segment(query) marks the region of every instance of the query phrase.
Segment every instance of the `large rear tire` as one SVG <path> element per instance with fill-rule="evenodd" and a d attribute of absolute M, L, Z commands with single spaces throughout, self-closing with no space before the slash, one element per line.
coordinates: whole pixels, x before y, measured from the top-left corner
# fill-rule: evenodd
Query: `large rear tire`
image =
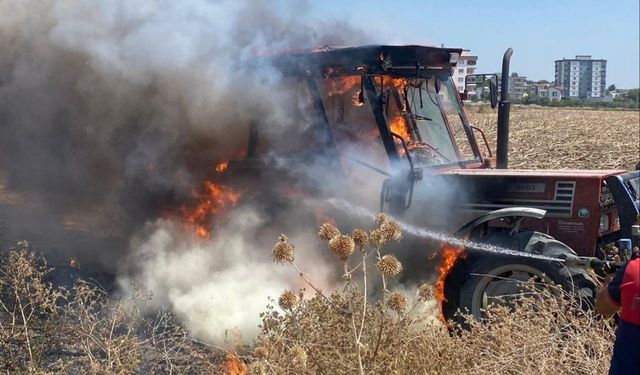
<path fill-rule="evenodd" d="M 470 313 L 477 319 L 484 319 L 487 307 L 492 304 L 509 304 L 515 298 L 531 289 L 524 284 L 531 279 L 543 285 L 550 283 L 559 285 L 569 292 L 576 296 L 586 309 L 594 303 L 596 283 L 594 274 L 585 269 L 577 267 L 566 267 L 563 263 L 524 257 L 497 255 L 487 253 L 471 257 L 465 267 L 465 271 L 462 280 L 458 280 L 459 291 L 450 294 L 458 297 L 456 307 Z M 574 251 L 566 245 L 545 234 L 537 232 L 525 232 L 513 237 L 508 236 L 504 231 L 486 239 L 491 243 L 508 248 L 508 242 L 513 242 L 526 244 L 521 251 L 525 253 L 536 254 L 558 258 L 571 254 L 575 255 Z M 455 319 L 451 314 L 452 308 L 445 309 L 446 318 Z"/>

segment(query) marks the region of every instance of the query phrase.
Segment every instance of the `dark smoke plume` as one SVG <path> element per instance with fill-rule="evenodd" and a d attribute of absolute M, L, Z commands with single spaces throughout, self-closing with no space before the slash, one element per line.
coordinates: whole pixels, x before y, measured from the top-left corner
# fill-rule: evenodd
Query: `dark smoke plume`
<path fill-rule="evenodd" d="M 91 233 L 117 234 L 122 242 L 96 251 L 99 262 L 110 266 L 117 251 L 148 221 L 162 215 L 163 211 L 189 194 L 217 162 L 231 154 L 246 142 L 248 123 L 259 121 L 267 127 L 284 127 L 293 125 L 284 103 L 289 103 L 292 93 L 280 89 L 280 75 L 258 56 L 266 52 L 328 45 L 358 44 L 365 40 L 363 34 L 343 23 L 313 24 L 304 12 L 305 3 L 275 3 L 264 1 L 208 1 L 202 0 L 142 2 L 120 1 L 97 2 L 76 0 L 58 1 L 45 0 L 29 1 L 7 0 L 0 3 L 0 44 L 4 47 L 0 56 L 0 182 L 7 191 L 18 192 L 26 197 L 16 216 L 11 207 L 3 245 L 23 236 L 37 239 L 41 247 L 52 246 L 65 251 L 72 247 L 88 252 L 99 245 L 78 242 L 78 236 L 64 236 L 60 225 L 88 227 Z M 278 9 L 288 9 L 289 16 L 282 16 Z"/>
<path fill-rule="evenodd" d="M 56 262 L 76 256 L 81 265 L 118 273 L 122 293 L 127 293 L 130 280 L 141 284 L 143 290 L 153 293 L 155 305 L 170 305 L 196 336 L 219 341 L 226 329 L 252 330 L 268 296 L 274 297 L 284 288 L 298 289 L 295 278 L 284 278 L 282 269 L 274 271 L 269 261 L 269 247 L 262 246 L 275 240 L 275 233 L 260 231 L 268 223 L 259 208 L 248 204 L 229 216 L 209 242 L 195 241 L 165 211 L 179 205 L 211 173 L 216 163 L 233 155 L 246 143 L 249 124 L 258 122 L 268 130 L 299 126 L 290 115 L 294 92 L 283 90 L 280 74 L 261 56 L 275 51 L 331 45 L 363 44 L 368 38 L 344 22 L 316 23 L 304 12 L 306 2 L 230 1 L 199 0 L 169 1 L 7 0 L 0 2 L 0 229 L 0 244 L 3 248 L 20 239 L 30 239 Z M 302 253 L 298 256 L 323 280 L 330 273 L 315 253 Z M 294 213 L 280 213 L 293 223 L 300 220 Z"/>

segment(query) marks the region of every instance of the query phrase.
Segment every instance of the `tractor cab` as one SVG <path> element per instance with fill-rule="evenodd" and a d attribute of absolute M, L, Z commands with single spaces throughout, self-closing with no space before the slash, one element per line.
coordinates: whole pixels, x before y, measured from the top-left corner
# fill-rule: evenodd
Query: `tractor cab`
<path fill-rule="evenodd" d="M 313 132 L 313 137 L 305 136 L 304 151 L 297 155 L 315 153 L 314 160 L 320 153 L 324 165 L 336 166 L 356 190 L 369 190 L 380 202 L 373 207 L 399 216 L 411 206 L 415 184 L 425 176 L 447 170 L 481 168 L 493 162 L 490 157 L 484 157 L 476 140 L 474 127 L 470 125 L 464 113 L 458 92 L 451 78 L 451 71 L 462 53 L 461 49 L 414 46 L 376 46 L 329 48 L 289 53 L 272 57 L 270 62 L 281 71 L 285 81 L 299 93 L 295 107 L 303 108 L 301 124 L 296 127 L 298 132 Z M 248 155 L 259 155 L 262 141 L 250 142 Z M 265 131 L 258 123 L 254 129 L 253 139 L 260 139 L 258 134 Z M 485 141 L 485 153 L 492 154 Z M 286 139 L 296 138 L 289 132 Z"/>

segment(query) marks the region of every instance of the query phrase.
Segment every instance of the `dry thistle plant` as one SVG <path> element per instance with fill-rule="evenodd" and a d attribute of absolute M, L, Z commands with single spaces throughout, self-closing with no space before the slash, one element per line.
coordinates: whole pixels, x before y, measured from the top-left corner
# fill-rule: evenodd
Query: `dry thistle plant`
<path fill-rule="evenodd" d="M 344 263 L 353 252 L 355 248 L 355 243 L 352 237 L 345 235 L 338 235 L 329 240 L 329 247 L 334 254 Z"/>
<path fill-rule="evenodd" d="M 288 290 L 285 290 L 281 295 L 278 301 L 279 306 L 284 310 L 292 310 L 297 304 L 299 300 L 298 296 L 293 292 Z"/>
<path fill-rule="evenodd" d="M 400 273 L 403 269 L 401 262 L 393 255 L 389 254 L 382 256 L 376 265 L 381 274 L 389 277 L 396 276 Z"/>
<path fill-rule="evenodd" d="M 21 241 L 16 248 L 0 255 L 0 370 L 4 373 L 61 374 L 123 374 L 146 373 L 182 374 L 220 373 L 222 353 L 214 354 L 216 349 L 190 338 L 185 330 L 169 312 L 163 310 L 152 316 L 143 315 L 138 307 L 146 302 L 144 298 L 137 296 L 132 300 L 120 300 L 110 297 L 100 286 L 85 282 L 79 282 L 69 291 L 54 288 L 46 279 L 51 269 L 27 242 Z"/>
<path fill-rule="evenodd" d="M 332 224 L 328 223 L 326 223 L 321 225 L 318 233 L 318 237 L 324 240 L 329 241 L 340 234 L 339 230 Z"/>
<path fill-rule="evenodd" d="M 542 289 L 532 283 L 512 307 L 490 306 L 485 321 L 479 322 L 463 314 L 466 329 L 446 328 L 421 311 L 425 301 L 432 301 L 433 286 L 426 284 L 417 289 L 417 298 L 386 290 L 383 300 L 371 300 L 354 282 L 328 295 L 317 292 L 315 297 L 304 299 L 290 291 L 281 296 L 284 313 L 271 305 L 261 316 L 261 332 L 251 350 L 252 356 L 242 357 L 250 363 L 249 370 L 256 374 L 354 374 L 500 374 L 604 374 L 608 367 L 615 328 L 612 323 L 582 309 L 577 300 L 559 287 L 548 285 Z M 137 307 L 144 304 L 144 297 L 137 296 L 134 301 L 113 299 L 98 286 L 82 281 L 69 291 L 57 290 L 45 281 L 50 268 L 25 242 L 0 257 L 0 371 L 5 373 L 62 374 L 150 373 L 181 374 L 224 373 L 225 354 L 214 347 L 194 340 L 169 311 L 163 310 L 154 315 L 146 315 Z M 358 258 L 352 254 L 347 261 L 347 273 L 366 275 L 368 256 L 381 252 L 369 244 Z M 292 244 L 281 261 L 294 265 Z"/>
<path fill-rule="evenodd" d="M 58 305 L 66 296 L 65 291 L 54 290 L 50 285 L 44 282 L 44 278 L 51 271 L 44 259 L 35 254 L 27 241 L 20 241 L 16 247 L 0 260 L 0 369 L 9 372 L 40 372 L 44 371 L 42 364 L 46 359 L 46 352 L 57 347 L 59 341 L 57 335 L 57 320 L 60 313 Z"/>
<path fill-rule="evenodd" d="M 321 225 L 317 236 L 326 241 L 328 249 L 336 258 L 343 268 L 345 284 L 343 291 L 328 296 L 318 289 L 295 263 L 293 253 L 282 249 L 294 249 L 283 234 L 273 247 L 274 260 L 279 263 L 289 263 L 306 283 L 315 290 L 316 296 L 309 300 L 299 300 L 293 292 L 285 291 L 277 301 L 284 312 L 283 316 L 271 307 L 263 316 L 261 344 L 257 346 L 255 355 L 262 369 L 265 365 L 277 372 L 285 370 L 281 361 L 287 358 L 286 353 L 306 353 L 294 357 L 299 359 L 287 361 L 287 366 L 296 367 L 297 371 L 308 371 L 314 373 L 324 367 L 321 359 L 330 353 L 319 352 L 318 347 L 330 346 L 336 350 L 333 356 L 351 359 L 344 373 L 361 373 L 370 372 L 382 352 L 381 345 L 386 339 L 385 330 L 401 320 L 408 326 L 412 320 L 404 314 L 409 308 L 409 298 L 399 293 L 387 291 L 386 278 L 399 275 L 404 270 L 399 260 L 391 254 L 382 255 L 381 251 L 384 245 L 402 238 L 400 226 L 385 214 L 376 216 L 376 227 L 368 233 L 361 229 L 355 229 L 351 235 L 342 234 L 334 225 L 327 223 Z M 373 261 L 375 255 L 375 265 L 383 285 L 382 301 L 369 301 L 369 283 L 368 264 Z M 324 332 L 323 344 L 317 343 L 310 345 L 306 336 L 320 327 L 327 328 L 328 323 L 341 337 L 339 344 L 325 340 L 337 337 L 332 332 Z M 360 276 L 358 286 L 350 281 L 356 274 Z M 283 356 L 274 362 L 273 353 Z M 353 256 L 356 248 L 360 251 L 360 256 Z M 282 328 L 293 331 L 285 333 L 281 332 Z M 288 341 L 280 341 L 284 334 Z M 294 333 L 296 337 L 289 337 L 288 333 Z M 300 363 L 305 363 L 304 368 L 300 369 Z M 388 293 L 386 304 L 384 298 Z M 335 373 L 335 368 L 329 372 Z"/>
<path fill-rule="evenodd" d="M 610 322 L 597 317 L 577 304 L 577 300 L 559 287 L 548 284 L 543 288 L 530 282 L 524 286 L 528 289 L 508 307 L 497 305 L 489 307 L 486 320 L 480 322 L 461 312 L 462 324 L 453 323 L 449 328 L 423 312 L 434 301 L 432 285 L 424 284 L 419 287 L 414 298 L 386 288 L 386 278 L 395 276 L 402 272 L 402 264 L 391 254 L 381 255 L 382 245 L 399 239 L 394 222 L 384 215 L 376 217 L 376 227 L 368 233 L 358 229 L 350 235 L 361 256 L 350 252 L 346 258 L 331 248 L 330 242 L 343 235 L 319 236 L 327 241 L 329 250 L 344 269 L 345 275 L 363 277 L 360 284 L 346 282 L 344 288 L 327 295 L 318 290 L 293 262 L 289 262 L 316 292 L 315 297 L 297 300 L 294 308 L 285 305 L 282 312 L 271 305 L 262 315 L 261 332 L 256 342 L 251 368 L 257 373 L 326 374 L 462 374 L 550 374 L 557 375 L 606 373 L 610 357 L 614 328 Z M 376 274 L 383 280 L 383 294 L 380 300 L 371 300 L 367 293 L 368 264 L 375 261 Z"/>

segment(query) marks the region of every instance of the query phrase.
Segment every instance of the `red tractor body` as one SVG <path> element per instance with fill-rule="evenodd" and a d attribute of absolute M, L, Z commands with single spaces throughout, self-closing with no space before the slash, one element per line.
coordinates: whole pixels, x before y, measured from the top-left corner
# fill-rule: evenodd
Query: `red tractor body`
<path fill-rule="evenodd" d="M 546 210 L 545 218 L 539 219 L 525 219 L 521 226 L 550 235 L 572 248 L 580 256 L 595 256 L 598 243 L 611 243 L 614 239 L 607 239 L 620 231 L 620 223 L 614 201 L 606 185 L 606 178 L 624 173 L 616 170 L 534 170 L 512 169 L 455 169 L 443 173 L 461 181 L 458 185 L 466 187 L 466 196 L 455 206 L 460 211 L 461 221 L 466 221 L 495 210 L 513 207 L 528 207 Z"/>

